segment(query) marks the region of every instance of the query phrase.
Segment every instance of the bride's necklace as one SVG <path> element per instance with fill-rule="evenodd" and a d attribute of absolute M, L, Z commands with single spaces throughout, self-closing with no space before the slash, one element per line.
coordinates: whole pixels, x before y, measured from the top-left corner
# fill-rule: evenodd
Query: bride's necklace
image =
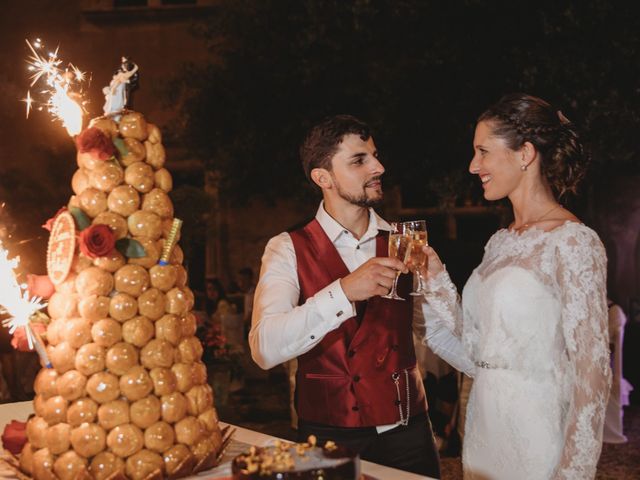
<path fill-rule="evenodd" d="M 560 204 L 556 204 L 556 205 L 547 211 L 542 215 L 534 220 L 524 223 L 518 227 L 512 227 L 513 232 L 514 231 L 519 232 L 528 228 L 532 225 L 538 223 L 544 219 L 548 215 L 557 209 L 560 208 Z"/>

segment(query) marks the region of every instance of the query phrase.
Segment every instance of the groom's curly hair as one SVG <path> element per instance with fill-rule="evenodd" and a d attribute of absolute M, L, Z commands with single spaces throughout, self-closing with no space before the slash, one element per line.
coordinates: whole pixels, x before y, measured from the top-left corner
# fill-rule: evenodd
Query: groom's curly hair
<path fill-rule="evenodd" d="M 332 167 L 331 160 L 337 150 L 345 135 L 353 134 L 358 135 L 364 142 L 372 136 L 370 127 L 366 124 L 353 116 L 344 114 L 327 117 L 318 124 L 311 128 L 300 148 L 300 155 L 304 171 L 307 178 L 311 181 L 310 172 L 316 168 L 322 168 L 331 171 Z"/>

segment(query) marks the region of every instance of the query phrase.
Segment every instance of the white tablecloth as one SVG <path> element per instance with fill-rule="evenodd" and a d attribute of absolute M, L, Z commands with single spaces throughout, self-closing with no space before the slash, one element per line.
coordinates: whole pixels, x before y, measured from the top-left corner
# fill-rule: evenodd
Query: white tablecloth
<path fill-rule="evenodd" d="M 187 478 L 187 480 L 201 479 L 213 480 L 231 476 L 230 461 L 237 455 L 247 451 L 249 445 L 264 446 L 268 445 L 277 439 L 274 437 L 232 425 L 236 430 L 231 443 L 225 452 L 221 465 L 215 468 Z M 434 480 L 429 477 L 414 474 L 368 462 L 362 461 L 362 472 L 377 480 Z M 2 429 L 12 420 L 25 421 L 33 411 L 32 401 L 0 404 L 0 425 Z M 221 426 L 225 426 L 225 422 L 221 422 Z"/>

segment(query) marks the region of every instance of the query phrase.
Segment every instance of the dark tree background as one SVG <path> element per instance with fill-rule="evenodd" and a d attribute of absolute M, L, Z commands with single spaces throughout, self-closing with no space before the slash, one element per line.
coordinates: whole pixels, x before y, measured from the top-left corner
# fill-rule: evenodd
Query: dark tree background
<path fill-rule="evenodd" d="M 188 65 L 170 84 L 168 100 L 180 106 L 179 134 L 194 152 L 206 160 L 208 167 L 221 171 L 225 192 L 239 202 L 253 195 L 268 199 L 307 193 L 296 151 L 306 129 L 324 115 L 349 112 L 371 123 L 388 172 L 387 180 L 402 185 L 406 204 L 421 204 L 432 201 L 429 185 L 435 185 L 449 172 L 465 169 L 470 159 L 475 117 L 505 92 L 524 91 L 547 99 L 583 128 L 592 147 L 594 166 L 591 184 L 605 180 L 608 175 L 639 173 L 640 163 L 637 159 L 640 103 L 638 70 L 640 65 L 639 6 L 638 2 L 580 1 L 500 1 L 470 0 L 445 2 L 434 0 L 221 0 L 215 19 L 196 29 L 206 47 L 218 53 L 219 62 L 208 65 Z M 465 188 L 471 179 L 462 175 L 447 176 L 453 188 Z"/>

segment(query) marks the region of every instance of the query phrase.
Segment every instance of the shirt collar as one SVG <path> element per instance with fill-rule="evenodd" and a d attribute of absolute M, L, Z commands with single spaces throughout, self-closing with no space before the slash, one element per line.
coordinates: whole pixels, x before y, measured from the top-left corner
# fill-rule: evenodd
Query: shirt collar
<path fill-rule="evenodd" d="M 343 226 L 327 213 L 324 207 L 324 202 L 322 201 L 319 207 L 315 218 L 319 223 L 331 241 L 335 243 L 338 238 L 343 235 L 346 229 Z M 360 240 L 362 242 L 376 236 L 379 230 L 387 231 L 391 231 L 391 226 L 374 211 L 373 208 L 369 208 L 369 224 L 367 230 Z"/>

